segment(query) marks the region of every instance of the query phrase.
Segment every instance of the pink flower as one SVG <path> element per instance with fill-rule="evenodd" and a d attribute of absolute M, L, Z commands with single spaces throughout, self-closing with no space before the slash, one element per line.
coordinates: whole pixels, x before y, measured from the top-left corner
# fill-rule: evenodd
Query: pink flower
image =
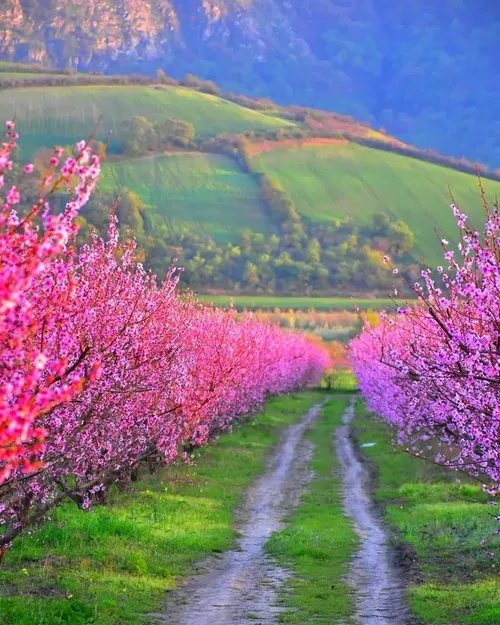
<path fill-rule="evenodd" d="M 26 164 L 23 169 L 23 170 L 26 174 L 30 174 L 33 173 L 34 169 L 34 165 L 32 164 Z"/>
<path fill-rule="evenodd" d="M 466 217 L 453 204 L 451 208 L 460 232 L 458 259 L 452 250 L 445 248 L 444 257 L 449 263 L 447 272 L 439 265 L 435 271 L 422 269 L 422 284 L 415 283 L 413 288 L 419 302 L 409 306 L 394 319 L 382 315 L 376 328 L 366 325 L 361 335 L 352 341 L 350 348 L 351 359 L 363 395 L 370 410 L 376 412 L 394 427 L 398 443 L 408 442 L 414 455 L 419 456 L 430 449 L 423 442 L 433 439 L 440 443 L 438 453 L 430 458 L 442 465 L 467 472 L 475 477 L 488 475 L 489 481 L 482 484 L 485 492 L 500 494 L 500 399 L 498 391 L 500 364 L 498 339 L 500 323 L 500 258 L 497 250 L 500 237 L 500 218 L 493 209 L 487 211 L 487 220 L 483 233 L 471 228 L 463 232 Z M 442 247 L 450 243 L 442 238 Z"/>
<path fill-rule="evenodd" d="M 7 194 L 7 203 L 12 206 L 15 205 L 19 204 L 21 198 L 16 186 L 12 186 L 9 190 Z"/>

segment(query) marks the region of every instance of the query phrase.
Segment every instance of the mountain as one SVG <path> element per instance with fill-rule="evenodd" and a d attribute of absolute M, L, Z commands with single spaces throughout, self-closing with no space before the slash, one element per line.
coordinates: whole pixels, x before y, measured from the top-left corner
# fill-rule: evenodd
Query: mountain
<path fill-rule="evenodd" d="M 160 67 L 176 77 L 191 71 L 203 78 L 214 80 L 225 89 L 260 96 L 268 96 L 279 102 L 302 104 L 349 114 L 369 122 L 414 145 L 480 161 L 495 167 L 500 166 L 500 50 L 500 5 L 490 0 L 413 0 L 399 3 L 392 0 L 72 0 L 2 0 L 0 11 L 0 59 L 35 62 L 53 67 L 110 72 L 142 72 L 153 74 Z"/>

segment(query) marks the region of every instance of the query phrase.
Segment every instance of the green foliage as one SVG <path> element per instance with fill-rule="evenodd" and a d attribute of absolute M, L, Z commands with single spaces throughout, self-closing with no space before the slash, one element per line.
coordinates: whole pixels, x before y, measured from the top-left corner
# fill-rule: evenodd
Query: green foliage
<path fill-rule="evenodd" d="M 192 144 L 196 134 L 196 131 L 192 123 L 181 120 L 169 119 L 154 125 L 153 129 L 157 139 L 156 149 L 162 150 L 172 145 L 187 148 Z"/>
<path fill-rule="evenodd" d="M 423 625 L 446 625 L 453 623 L 468 625 L 492 625 L 500 621 L 500 581 L 498 577 L 500 539 L 493 537 L 499 526 L 493 515 L 495 508 L 487 504 L 488 496 L 477 482 L 472 482 L 461 475 L 408 455 L 388 445 L 390 434 L 385 425 L 370 418 L 359 403 L 355 423 L 357 437 L 360 443 L 376 443 L 363 450 L 378 472 L 377 499 L 385 506 L 386 517 L 395 531 L 400 553 L 404 558 L 403 564 L 409 565 L 409 598 L 411 610 Z M 485 548 L 480 546 L 480 540 L 494 538 Z"/>
<path fill-rule="evenodd" d="M 207 555 L 229 548 L 235 539 L 232 510 L 240 501 L 244 491 L 263 467 L 270 447 L 276 443 L 281 429 L 296 420 L 320 398 L 315 392 L 273 399 L 255 419 L 235 427 L 233 434 L 224 434 L 216 442 L 197 452 L 193 467 L 182 465 L 168 468 L 152 476 L 144 475 L 131 492 L 113 492 L 109 503 L 87 513 L 72 506 L 63 506 L 55 511 L 53 520 L 31 536 L 26 536 L 10 550 L 0 571 L 0 621 L 3 625 L 139 625 L 150 621 L 149 615 L 163 605 L 167 591 L 177 587 L 192 570 L 194 563 Z"/>
<path fill-rule="evenodd" d="M 43 81 L 52 78 L 53 74 L 34 73 L 30 71 L 24 72 L 11 72 L 0 70 L 0 85 L 3 83 L 8 82 L 10 87 L 11 81 L 16 81 L 22 83 L 28 81 Z"/>
<path fill-rule="evenodd" d="M 179 84 L 202 92 L 214 95 L 220 95 L 221 91 L 217 84 L 212 81 L 202 79 L 191 73 L 187 73 L 184 77 L 180 79 Z"/>
<path fill-rule="evenodd" d="M 41 74 L 45 76 L 50 75 L 65 75 L 66 73 L 61 70 L 36 65 L 27 63 L 21 63 L 0 61 L 0 74 L 8 73 L 14 75 L 24 74 L 28 73 L 37 75 Z"/>
<path fill-rule="evenodd" d="M 340 393 L 354 393 L 359 392 L 358 383 L 351 369 L 339 370 L 333 369 L 325 374 L 321 383 L 321 388 L 324 388 L 327 392 Z"/>
<path fill-rule="evenodd" d="M 155 152 L 162 151 L 175 146 L 176 147 L 186 148 L 190 147 L 194 139 L 196 132 L 192 123 L 181 120 L 167 119 L 153 124 L 144 117 L 136 116 L 131 120 L 122 123 L 120 130 L 122 148 L 127 156 L 134 156 L 143 155 L 149 152 Z"/>
<path fill-rule="evenodd" d="M 267 203 L 276 219 L 284 223 L 299 223 L 300 219 L 292 200 L 286 193 L 281 185 L 264 174 L 260 176 L 261 187 L 264 200 Z"/>

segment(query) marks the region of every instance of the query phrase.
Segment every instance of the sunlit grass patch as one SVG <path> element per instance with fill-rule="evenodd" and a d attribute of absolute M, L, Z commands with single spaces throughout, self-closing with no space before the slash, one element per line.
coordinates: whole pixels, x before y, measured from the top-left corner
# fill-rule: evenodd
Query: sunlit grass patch
<path fill-rule="evenodd" d="M 204 301 L 208 301 L 218 306 L 225 307 L 232 305 L 239 310 L 245 309 L 268 310 L 278 309 L 283 310 L 323 310 L 354 311 L 357 307 L 362 310 L 394 309 L 398 304 L 388 298 L 362 298 L 340 297 L 320 297 L 249 295 L 210 295 L 200 295 Z"/>
<path fill-rule="evenodd" d="M 360 444 L 376 443 L 362 450 L 376 468 L 378 485 L 375 496 L 385 506 L 386 517 L 395 533 L 395 542 L 404 557 L 406 566 L 411 562 L 408 571 L 410 608 L 423 625 L 447 625 L 451 623 L 473 625 L 492 625 L 500 622 L 500 540 L 494 538 L 484 548 L 480 543 L 493 537 L 499 525 L 493 516 L 496 508 L 487 504 L 488 497 L 477 483 L 451 471 L 412 457 L 391 447 L 389 429 L 367 416 L 360 403 L 355 423 L 357 437 Z"/>

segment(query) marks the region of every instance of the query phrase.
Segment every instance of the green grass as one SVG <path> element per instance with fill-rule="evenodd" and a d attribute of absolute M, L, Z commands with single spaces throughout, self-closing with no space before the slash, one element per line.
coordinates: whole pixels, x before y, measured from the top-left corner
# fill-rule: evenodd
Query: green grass
<path fill-rule="evenodd" d="M 347 402 L 346 398 L 338 398 L 327 403 L 309 438 L 316 445 L 312 464 L 315 474 L 309 491 L 303 497 L 299 506 L 289 519 L 289 525 L 285 530 L 275 533 L 267 544 L 268 551 L 277 558 L 280 563 L 290 568 L 294 572 L 285 605 L 291 608 L 280 615 L 281 622 L 299 625 L 313 623 L 329 625 L 345 621 L 353 612 L 352 599 L 344 580 L 350 558 L 356 549 L 357 541 L 349 520 L 343 515 L 340 481 L 335 472 L 336 463 L 332 435 L 335 428 L 339 426 Z"/>
<path fill-rule="evenodd" d="M 47 74 L 38 73 L 20 72 L 12 72 L 2 71 L 0 74 L 0 82 L 3 80 L 10 80 L 14 79 L 18 81 L 29 80 L 40 80 L 53 79 L 59 75 Z M 64 75 L 62 75 L 58 76 L 60 77 Z"/>
<path fill-rule="evenodd" d="M 159 89 L 142 86 L 83 86 L 31 87 L 0 91 L 0 110 L 6 119 L 17 118 L 18 130 L 22 137 L 22 147 L 26 154 L 34 149 L 59 144 L 67 144 L 88 136 L 97 120 L 101 117 L 101 129 L 97 138 L 105 138 L 110 130 L 114 133 L 110 149 L 116 148 L 119 142 L 121 122 L 129 120 L 138 115 L 143 116 L 154 122 L 169 118 L 181 119 L 193 123 L 199 137 L 208 137 L 224 132 L 240 132 L 261 129 L 272 129 L 292 125 L 288 121 L 259 113 L 214 96 L 179 87 L 163 87 Z"/>
<path fill-rule="evenodd" d="M 385 506 L 386 517 L 395 531 L 397 542 L 403 546 L 403 552 L 415 560 L 410 572 L 409 600 L 411 609 L 422 625 L 495 625 L 500 623 L 500 540 L 493 541 L 487 548 L 497 554 L 491 558 L 479 544 L 482 539 L 489 538 L 498 528 L 498 522 L 491 518 L 496 509 L 486 503 L 488 498 L 477 484 L 464 479 L 462 483 L 457 483 L 457 474 L 395 450 L 386 441 L 391 437 L 385 426 L 372 420 L 359 404 L 355 424 L 359 443 L 375 442 L 375 446 L 362 449 L 378 471 L 377 499 Z"/>
<path fill-rule="evenodd" d="M 348 310 L 353 311 L 357 305 L 361 310 L 371 310 L 390 309 L 396 307 L 390 298 L 384 299 L 355 298 L 343 297 L 301 297 L 237 295 L 216 295 L 200 295 L 200 299 L 214 304 L 218 306 L 227 307 L 232 303 L 238 310 L 247 309 L 270 310 L 276 309 L 287 310 L 307 310 L 311 309 L 320 310 Z"/>
<path fill-rule="evenodd" d="M 152 226 L 173 222 L 187 224 L 193 232 L 207 233 L 222 242 L 237 239 L 237 233 L 243 228 L 268 234 L 274 231 L 263 204 L 260 189 L 255 179 L 242 171 L 234 161 L 222 155 L 201 154 L 173 154 L 104 164 L 99 186 L 100 191 L 112 191 L 121 186 L 137 193 L 149 208 L 147 214 Z"/>
<path fill-rule="evenodd" d="M 245 489 L 263 468 L 269 448 L 277 442 L 280 430 L 297 419 L 322 397 L 316 392 L 272 399 L 254 421 L 247 421 L 198 452 L 194 467 L 171 467 L 153 476 L 145 476 L 127 493 L 113 492 L 110 505 L 96 507 L 90 512 L 80 511 L 67 504 L 54 512 L 53 521 L 45 524 L 40 531 L 19 541 L 8 554 L 0 570 L 0 625 L 137 625 L 148 622 L 148 614 L 161 608 L 167 590 L 175 588 L 182 579 L 191 572 L 194 563 L 207 555 L 230 548 L 235 538 L 231 511 L 239 502 Z"/>
<path fill-rule="evenodd" d="M 450 199 L 448 187 L 452 189 L 456 200 L 463 211 L 469 215 L 476 226 L 482 227 L 484 220 L 484 212 L 479 194 L 477 179 L 471 175 L 414 159 L 353 144 L 342 146 L 318 146 L 276 150 L 258 155 L 254 158 L 255 166 L 279 181 L 294 200 L 298 212 L 317 222 L 332 220 L 349 216 L 356 223 L 364 223 L 373 213 L 383 212 L 395 220 L 402 220 L 407 223 L 415 235 L 417 253 L 429 263 L 438 263 L 443 260 L 438 238 L 433 231 L 434 226 L 447 238 L 452 241 L 456 240 L 457 230 L 449 207 Z M 500 182 L 485 180 L 484 184 L 492 200 L 500 191 Z"/>

